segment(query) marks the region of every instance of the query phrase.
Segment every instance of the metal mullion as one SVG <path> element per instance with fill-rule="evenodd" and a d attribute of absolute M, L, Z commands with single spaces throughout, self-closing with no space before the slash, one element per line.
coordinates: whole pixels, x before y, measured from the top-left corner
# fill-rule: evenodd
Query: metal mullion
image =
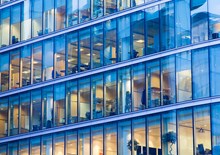
<path fill-rule="evenodd" d="M 148 150 L 149 146 L 149 142 L 148 144 L 149 138 L 149 134 L 148 129 L 149 125 L 148 121 L 148 117 L 149 117 L 151 116 L 147 116 L 143 117 L 145 118 L 145 129 L 146 137 L 145 135 L 146 139 L 146 154 L 148 155 L 149 153 L 149 148 Z"/>
<path fill-rule="evenodd" d="M 134 111 L 134 90 L 133 92 L 134 88 L 134 70 L 135 66 L 134 65 L 129 67 L 130 69 L 129 70 L 130 76 L 131 90 L 130 89 L 131 93 L 131 108 L 130 106 L 131 111 L 129 112 Z"/>
<path fill-rule="evenodd" d="M 194 106 L 192 109 L 192 126 L 193 130 L 192 128 L 193 132 L 193 155 L 195 155 L 196 152 L 195 147 L 195 132 L 196 132 L 195 128 L 196 130 L 195 125 L 194 111 Z"/>
<path fill-rule="evenodd" d="M 135 141 L 134 136 L 134 123 L 133 125 L 134 121 L 133 123 L 134 119 L 131 119 L 129 120 L 131 124 L 130 130 L 131 128 L 131 140 L 132 144 L 131 142 L 132 146 L 131 155 L 134 155 L 134 139 Z"/>
<path fill-rule="evenodd" d="M 214 147 L 212 146 L 214 145 L 213 142 L 213 138 L 214 132 L 213 134 L 213 129 L 212 128 L 214 127 L 212 127 L 214 123 L 213 122 L 212 120 L 213 116 L 212 109 L 213 111 L 211 103 L 209 106 L 210 110 L 210 130 L 211 144 L 211 149 L 212 151 Z"/>

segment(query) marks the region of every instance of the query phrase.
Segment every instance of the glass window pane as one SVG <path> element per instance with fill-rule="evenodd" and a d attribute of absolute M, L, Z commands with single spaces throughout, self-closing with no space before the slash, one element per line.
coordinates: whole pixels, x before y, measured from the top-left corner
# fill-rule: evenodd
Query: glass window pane
<path fill-rule="evenodd" d="M 91 14 L 90 9 L 90 0 L 79 0 L 79 19 L 80 23 L 90 20 L 90 15 L 91 17 L 90 12 Z"/>
<path fill-rule="evenodd" d="M 103 66 L 103 53 L 104 55 L 103 50 L 103 24 L 98 24 L 100 25 L 96 25 L 92 27 L 92 52 L 91 50 L 92 54 L 92 68 L 95 68 Z"/>
<path fill-rule="evenodd" d="M 146 126 L 145 122 L 146 122 L 145 118 L 136 118 L 132 120 L 133 126 L 133 154 L 140 155 L 145 155 L 147 154 L 146 145 L 146 133 L 145 126 Z"/>
<path fill-rule="evenodd" d="M 117 154 L 117 124 L 115 123 L 108 123 L 110 124 L 105 124 L 104 127 L 104 139 L 105 139 L 104 143 L 105 155 L 113 155 Z"/>
<path fill-rule="evenodd" d="M 207 0 L 191 0 L 191 16 L 192 38 L 192 42 L 195 43 L 196 43 L 207 40 L 208 38 L 208 21 L 207 4 Z"/>
<path fill-rule="evenodd" d="M 118 93 L 119 113 L 123 113 L 130 112 L 131 110 L 132 99 L 131 90 L 131 75 L 130 68 L 127 67 L 127 68 L 120 69 L 118 72 L 118 91 L 119 89 Z"/>
<path fill-rule="evenodd" d="M 199 152 L 198 153 L 203 155 L 208 154 L 212 154 L 211 147 L 211 139 L 210 116 L 210 107 L 208 106 L 201 106 L 199 107 L 195 107 L 194 110 L 194 134 L 195 138 L 194 142 L 195 152 Z"/>
<path fill-rule="evenodd" d="M 1 47 L 5 47 L 5 46 L 9 45 L 10 37 L 9 38 L 10 30 L 10 8 L 7 8 L 2 10 L 0 15 L 1 17 L 1 22 L 0 20 L 1 26 L 0 36 L 1 35 L 0 41 L 1 41 L 0 43 Z"/>
<path fill-rule="evenodd" d="M 133 44 L 132 45 L 133 49 L 132 58 L 137 58 L 135 57 L 143 56 L 145 53 L 145 39 L 144 35 L 145 37 L 144 20 L 144 11 L 138 11 L 140 12 L 133 13 L 131 16 L 131 33 L 133 34 L 131 34 L 133 41 L 132 40 Z"/>
<path fill-rule="evenodd" d="M 33 83 L 37 83 L 42 81 L 42 43 L 40 42 L 33 45 L 33 59 L 32 64 L 33 62 L 32 66 L 33 64 Z"/>
<path fill-rule="evenodd" d="M 48 34 L 50 32 L 54 31 L 54 0 L 43 0 L 44 10 L 43 17 L 44 15 L 43 30 L 44 30 L 43 34 Z"/>
<path fill-rule="evenodd" d="M 211 91 L 211 95 L 213 96 L 220 95 L 220 85 L 219 81 L 220 75 L 220 56 L 219 49 L 220 51 L 220 46 L 214 46 L 210 47 L 210 75 Z"/>
<path fill-rule="evenodd" d="M 103 126 L 99 125 L 100 126 L 95 126 L 91 128 L 91 135 L 92 137 L 91 136 L 92 146 L 92 155 L 98 155 L 103 154 Z"/>
<path fill-rule="evenodd" d="M 171 112 L 167 112 L 163 114 L 162 115 L 162 149 L 163 155 L 177 154 L 176 145 L 176 139 L 177 141 L 176 132 L 176 111 L 169 111 Z"/>
<path fill-rule="evenodd" d="M 130 7 L 130 0 L 117 0 L 118 2 L 118 10 L 122 10 Z"/>
<path fill-rule="evenodd" d="M 118 150 L 119 148 L 118 153 L 118 154 L 123 155 L 131 155 L 132 148 L 131 133 L 131 121 L 127 120 L 129 121 L 120 121 L 118 124 Z"/>
<path fill-rule="evenodd" d="M 93 19 L 103 16 L 103 0 L 93 0 L 92 5 L 92 17 Z"/>
<path fill-rule="evenodd" d="M 77 154 L 77 131 L 76 131 L 70 130 L 72 131 L 67 131 L 66 134 L 66 140 L 67 142 L 66 147 L 66 151 L 67 155 L 73 154 Z"/>
<path fill-rule="evenodd" d="M 29 125 L 30 119 L 30 93 L 23 93 L 25 94 L 21 94 L 20 97 L 21 110 L 20 114 L 21 112 L 20 116 L 21 114 L 20 119 L 20 133 L 24 133 L 29 132 L 29 128 L 30 124 Z"/>
<path fill-rule="evenodd" d="M 43 35 L 42 24 L 43 26 L 43 19 L 42 15 L 43 9 L 43 4 L 42 0 L 32 0 L 32 8 L 31 6 L 32 12 L 32 18 L 31 16 L 32 22 L 32 33 L 33 37 L 39 36 Z"/>
<path fill-rule="evenodd" d="M 133 109 L 134 111 L 139 110 L 141 110 L 145 108 L 146 106 L 146 93 L 145 76 L 145 65 L 143 64 L 140 64 L 133 66 L 133 102 L 134 106 L 133 104 L 134 109 Z"/>
<path fill-rule="evenodd" d="M 78 96 L 77 81 L 68 81 L 66 84 L 66 90 L 67 98 L 66 96 L 67 102 L 67 123 L 69 124 L 78 122 L 77 121 L 77 115 L 78 117 L 77 113 L 78 101 Z"/>
<path fill-rule="evenodd" d="M 121 61 L 127 60 L 131 58 L 131 54 L 130 50 L 131 52 L 130 41 L 130 16 L 126 15 L 128 16 L 125 16 L 118 18 L 118 48 L 118 60 Z"/>
<path fill-rule="evenodd" d="M 80 129 L 78 132 L 78 154 L 81 155 L 90 155 L 90 128 L 82 128 L 84 129 Z"/>
<path fill-rule="evenodd" d="M 176 57 L 176 78 L 177 96 L 177 102 L 185 101 L 187 100 L 191 100 L 192 98 L 192 84 L 191 67 L 191 52 L 182 52 L 184 53 L 177 54 Z"/>
<path fill-rule="evenodd" d="M 20 37 L 21 23 L 21 5 L 19 4 L 17 5 L 15 5 L 11 7 L 11 24 L 10 22 L 11 26 L 11 44 L 14 44 L 19 42 L 20 41 Z"/>
<path fill-rule="evenodd" d="M 209 95 L 209 66 L 208 53 L 208 49 L 205 48 L 203 49 L 194 50 L 192 53 L 192 65 L 193 73 L 192 71 L 193 79 L 193 99 L 196 99 L 204 97 L 208 97 Z"/>
<path fill-rule="evenodd" d="M 169 2 L 160 5 L 160 32 L 161 38 L 160 36 L 161 44 L 161 49 L 162 51 L 165 50 L 172 48 L 174 48 L 174 30 L 174 4 L 173 2 Z"/>
<path fill-rule="evenodd" d="M 21 83 L 22 88 L 24 86 L 30 85 L 31 83 L 31 77 L 30 79 L 31 73 L 31 46 L 29 45 L 27 46 L 25 46 L 21 48 L 21 77 L 22 75 L 21 79 L 22 85 Z"/>
<path fill-rule="evenodd" d="M 54 87 L 54 110 L 55 120 L 55 124 L 53 125 L 58 126 L 65 125 L 66 120 L 65 115 L 66 115 L 65 108 L 66 110 L 65 105 L 65 83 L 60 83 L 62 84 L 56 84 Z"/>
<path fill-rule="evenodd" d="M 106 65 L 116 63 L 117 59 L 116 52 L 116 36 L 117 38 L 116 29 L 116 19 L 112 19 L 114 20 L 110 20 L 104 23 L 104 42 L 105 40 L 104 49 L 104 64 Z"/>
<path fill-rule="evenodd" d="M 168 56 L 170 57 L 163 58 L 161 61 L 162 84 L 162 97 L 163 95 L 162 104 L 165 105 L 172 104 L 176 102 L 175 99 L 175 86 L 176 88 L 175 81 L 175 57 L 173 56 Z"/>
<path fill-rule="evenodd" d="M 103 76 L 101 73 L 100 75 L 94 76 L 92 78 L 92 82 L 91 80 L 92 86 L 92 91 L 93 107 L 92 105 L 93 111 L 93 119 L 99 118 L 103 117 Z"/>
<path fill-rule="evenodd" d="M 36 138 L 31 138 L 30 141 L 30 154 L 33 155 L 39 155 L 40 153 L 40 148 L 41 144 L 40 141 L 41 143 L 40 139 L 41 141 L 40 137 L 34 137 Z"/>
<path fill-rule="evenodd" d="M 54 145 L 53 152 L 54 150 L 54 155 L 64 155 L 64 133 L 62 132 L 60 133 L 55 133 L 54 136 Z"/>
<path fill-rule="evenodd" d="M 106 15 L 113 13 L 117 11 L 117 0 L 105 0 L 104 3 L 105 1 L 105 6 L 104 4 L 105 10 L 104 8 L 105 12 L 105 16 Z"/>
<path fill-rule="evenodd" d="M 148 151 L 150 155 L 162 155 L 161 144 L 161 120 L 160 115 L 153 115 L 155 116 L 151 116 L 147 117 L 147 124 L 148 130 L 147 128 L 148 140 L 147 142 L 148 146 Z"/>
<path fill-rule="evenodd" d="M 132 6 L 136 6 L 142 4 L 144 4 L 144 0 L 132 0 Z"/>
<path fill-rule="evenodd" d="M 180 155 L 193 154 L 193 128 L 192 113 L 192 109 L 182 109 L 177 112 L 178 128 L 178 154 Z"/>
<path fill-rule="evenodd" d="M 191 40 L 190 29 L 190 0 L 176 0 L 175 3 L 175 15 L 176 25 L 175 23 L 176 31 L 176 45 L 177 47 L 186 45 L 190 44 Z"/>
<path fill-rule="evenodd" d="M 9 52 L 5 52 L 5 53 L 0 54 L 0 83 L 1 81 L 0 85 L 0 89 L 2 92 L 8 90 L 9 84 Z"/>
<path fill-rule="evenodd" d="M 62 29 L 66 27 L 66 1 L 62 0 L 55 0 L 55 21 L 56 19 L 55 26 L 56 30 Z"/>
<path fill-rule="evenodd" d="M 16 141 L 17 142 L 12 142 L 8 144 L 8 154 L 11 155 L 18 155 L 18 142 Z"/>
<path fill-rule="evenodd" d="M 1 98 L 0 103 L 0 119 L 1 117 L 0 122 L 0 128 L 1 126 L 0 131 L 0 137 L 4 137 L 7 136 L 8 126 L 8 107 L 9 109 L 8 104 L 8 98 Z M 1 155 L 1 152 L 0 154 Z"/>
<path fill-rule="evenodd" d="M 89 70 L 91 66 L 89 65 L 91 65 L 90 62 L 90 42 L 91 44 L 90 39 L 90 28 L 86 28 L 88 29 L 81 30 L 79 33 L 80 41 L 80 49 L 79 47 L 80 51 L 80 71 L 84 71 Z"/>
<path fill-rule="evenodd" d="M 52 155 L 52 135 L 49 134 L 49 135 L 42 136 L 42 149 L 41 147 L 42 151 L 42 155 Z"/>
<path fill-rule="evenodd" d="M 47 39 L 49 40 L 45 40 L 43 43 L 43 69 L 44 81 L 48 80 L 53 78 L 55 73 L 54 72 L 53 64 L 54 62 L 53 57 L 54 57 L 53 53 L 54 55 L 53 51 L 54 53 L 53 49 L 54 51 L 53 46 L 53 39 Z M 51 59 L 48 59 L 49 58 Z"/>
<path fill-rule="evenodd" d="M 55 63 L 55 70 L 56 74 L 52 75 L 55 76 L 52 78 L 57 78 L 65 75 L 65 64 L 66 66 L 65 62 L 66 58 L 65 60 L 65 37 L 66 36 L 62 35 L 55 38 L 55 57 L 54 55 Z"/>
<path fill-rule="evenodd" d="M 78 10 L 79 12 L 78 7 L 78 0 L 72 1 L 74 0 L 67 0 L 67 27 L 73 26 L 74 25 L 78 23 L 79 14 Z"/>
<path fill-rule="evenodd" d="M 42 102 L 43 110 L 43 129 L 45 128 L 49 128 L 53 127 L 53 122 L 54 124 L 53 119 L 54 121 L 53 114 L 53 110 L 54 112 L 53 105 L 53 86 L 48 86 L 50 87 L 46 87 L 42 89 L 42 94 L 43 104 Z"/>
<path fill-rule="evenodd" d="M 111 116 L 117 114 L 117 90 L 116 83 L 117 85 L 116 71 L 109 71 L 111 72 L 106 72 L 104 75 L 105 84 L 104 89 L 105 94 L 106 92 L 105 97 L 105 116 Z"/>
<path fill-rule="evenodd" d="M 31 1 L 29 0 L 28 1 L 24 1 L 21 6 L 21 40 L 26 40 L 31 38 Z"/>
<path fill-rule="evenodd" d="M 160 38 L 159 31 L 160 27 L 159 22 L 160 24 L 159 12 L 159 8 L 158 6 L 154 6 L 154 7 L 149 8 L 145 10 L 145 16 L 146 22 L 145 20 L 146 32 L 146 54 L 150 54 L 155 53 L 159 51 L 160 44 L 159 43 L 159 36 Z"/>
<path fill-rule="evenodd" d="M 209 26 L 210 34 L 209 38 L 211 39 L 215 39 L 220 37 L 220 10 L 216 8 L 218 7 L 215 6 L 220 6 L 220 1 L 216 0 L 209 0 L 208 2 L 209 18 Z"/>
<path fill-rule="evenodd" d="M 7 155 L 7 145 L 1 144 L 0 149 L 0 155 Z"/>
<path fill-rule="evenodd" d="M 19 143 L 19 155 L 28 155 L 29 153 L 29 139 L 24 139 L 26 140 L 20 140 Z"/>
<path fill-rule="evenodd" d="M 39 90 L 35 90 L 31 92 L 32 106 L 32 114 L 31 125 L 32 123 L 31 129 L 32 131 L 36 131 L 41 129 L 42 127 L 42 104 L 41 93 L 41 89 L 37 89 Z"/>
<path fill-rule="evenodd" d="M 155 107 L 160 105 L 161 95 L 161 86 L 160 79 L 161 81 L 160 66 L 160 61 L 156 60 L 157 61 L 151 61 L 146 64 L 146 77 L 147 75 L 146 82 L 146 88 L 145 93 L 143 90 L 143 94 L 145 94 L 146 94 L 146 98 L 144 98 L 144 95 L 143 95 L 142 100 L 143 100 L 142 103 L 146 104 L 146 107 L 149 108 Z M 147 93 L 146 91 L 147 89 Z"/>
<path fill-rule="evenodd" d="M 12 89 L 19 88 L 20 86 L 20 52 L 18 48 L 17 50 L 15 50 L 11 52 L 10 53 L 10 63 L 11 67 L 10 65 L 11 68 L 10 69 L 11 77 L 10 82 L 11 80 L 10 84 L 10 88 Z"/>
<path fill-rule="evenodd" d="M 90 96 L 91 98 L 90 89 L 90 79 L 88 78 L 84 79 L 81 79 L 79 82 L 79 121 L 82 121 L 91 119 L 90 104 L 91 103 Z"/>
<path fill-rule="evenodd" d="M 68 51 L 67 58 L 68 66 L 67 73 L 68 75 L 73 73 L 77 73 L 78 71 L 78 33 L 76 32 L 71 33 L 67 34 L 67 41 Z"/>
<path fill-rule="evenodd" d="M 10 110 L 10 136 L 18 134 L 18 130 L 19 118 L 19 96 L 12 96 L 9 98 Z"/>

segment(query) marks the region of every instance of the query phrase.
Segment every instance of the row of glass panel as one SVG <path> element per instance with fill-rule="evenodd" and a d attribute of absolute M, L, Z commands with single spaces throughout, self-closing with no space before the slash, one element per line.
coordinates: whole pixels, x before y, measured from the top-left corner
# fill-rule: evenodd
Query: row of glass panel
<path fill-rule="evenodd" d="M 119 38 L 119 43 L 118 47 L 123 48 L 131 43 L 130 35 L 135 40 L 130 48 L 138 53 L 134 54 L 134 56 L 140 55 L 146 51 L 150 53 L 155 51 L 168 49 L 192 43 L 200 42 L 205 40 L 219 38 L 220 32 L 220 11 L 215 7 L 220 5 L 220 0 L 174 0 L 176 1 L 163 4 L 135 14 L 131 19 L 124 17 L 118 22 Z M 61 29 L 95 18 L 121 10 L 126 8 L 144 3 L 144 0 L 118 0 L 93 0 L 91 3 L 90 0 L 66 0 L 27 0 L 22 3 L 1 10 L 0 25 L 0 46 L 4 47 L 11 44 L 34 37 L 43 35 L 53 31 Z M 130 20 L 134 23 L 130 26 Z M 131 28 L 134 32 L 129 32 Z M 136 43 L 138 47 L 132 48 L 134 47 Z M 143 47 L 145 43 L 147 47 Z M 151 0 L 145 0 L 147 2 Z M 109 41 L 106 38 L 105 41 Z"/>
<path fill-rule="evenodd" d="M 0 11 L 1 17 L 1 22 L 0 20 L 1 28 L 1 35 L 0 46 L 4 47 L 10 44 L 14 44 L 24 40 L 50 33 L 51 32 L 75 25 L 76 24 L 84 22 L 106 15 L 134 6 L 138 5 L 143 4 L 145 0 L 127 0 L 26 0 L 19 4 L 8 7 Z M 146 2 L 152 1 L 154 0 L 146 0 Z"/>
<path fill-rule="evenodd" d="M 124 120 L 122 121 L 93 126 L 75 130 L 71 130 L 64 132 L 60 132 L 18 141 L 11 142 L 7 144 L 0 144 L 0 155 L 18 155 L 16 154 L 25 155 L 65 155 L 63 154 L 70 155 L 103 155 L 101 154 L 110 155 L 117 155 L 115 154 L 124 155 L 175 155 L 219 155 L 220 141 L 219 129 L 220 127 L 219 117 L 220 111 L 220 103 L 212 103 L 214 104 L 194 107 L 165 112 L 160 114 L 150 115 L 146 117 L 142 117 Z"/>
<path fill-rule="evenodd" d="M 0 131 L 0 137 L 15 135 L 21 133 L 49 128 L 83 121 L 93 119 L 115 115 L 159 106 L 172 104 L 183 101 L 208 97 L 213 96 L 220 95 L 220 86 L 219 82 L 220 76 L 220 46 L 213 47 L 195 50 L 191 52 L 185 52 L 156 60 L 110 71 L 87 77 L 53 85 L 11 96 L 0 99 L 0 111 L 1 117 L 0 126 L 3 128 Z"/>
<path fill-rule="evenodd" d="M 168 2 L 154 7 L 115 19 L 87 28 L 50 39 L 7 52 L 0 54 L 0 75 L 1 91 L 17 88 L 31 84 L 87 70 L 134 58 L 153 53 L 174 47 L 175 43 L 174 38 L 174 2 Z M 176 38 L 177 46 L 185 45 L 190 43 L 189 29 L 181 29 L 176 27 Z M 199 37 L 204 36 L 199 34 L 201 21 L 193 27 L 193 34 L 198 34 Z M 186 25 L 190 26 L 189 22 L 185 22 L 184 21 L 181 15 L 180 25 Z M 181 5 L 183 1 L 177 1 L 176 7 Z M 203 27 L 200 32 L 204 33 L 207 29 Z M 32 24 L 24 24 L 27 26 Z M 24 32 L 27 32 L 26 27 Z M 176 9 L 177 12 L 180 9 Z"/>

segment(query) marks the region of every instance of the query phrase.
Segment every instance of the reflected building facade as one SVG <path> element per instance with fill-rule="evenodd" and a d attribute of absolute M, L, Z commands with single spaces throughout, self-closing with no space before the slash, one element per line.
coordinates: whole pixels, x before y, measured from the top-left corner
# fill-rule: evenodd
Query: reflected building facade
<path fill-rule="evenodd" d="M 220 123 L 219 119 L 220 111 L 220 53 L 220 21 L 219 0 L 10 0 L 0 0 L 0 155 L 219 155 L 220 145 Z"/>

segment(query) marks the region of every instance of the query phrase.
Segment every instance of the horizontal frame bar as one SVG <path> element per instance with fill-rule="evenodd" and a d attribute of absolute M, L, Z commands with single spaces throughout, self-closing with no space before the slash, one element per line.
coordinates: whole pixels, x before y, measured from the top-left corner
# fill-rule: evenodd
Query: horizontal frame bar
<path fill-rule="evenodd" d="M 67 125 L 59 127 L 51 128 L 49 129 L 32 132 L 27 133 L 23 134 L 19 134 L 19 135 L 2 138 L 0 138 L 0 144 L 3 143 L 19 140 L 23 139 L 28 138 L 45 135 L 47 134 L 51 134 L 64 131 L 76 129 L 102 124 L 116 121 L 120 121 L 125 119 L 129 119 L 138 117 L 150 115 L 163 112 L 180 109 L 185 108 L 202 105 L 213 103 L 220 102 L 220 96 L 216 97 L 213 97 L 207 98 L 191 101 L 187 101 L 179 103 L 168 105 L 152 108 L 147 109 L 129 113 L 126 113 L 122 114 L 99 119 L 95 120 L 91 120 L 83 122 Z"/>
<path fill-rule="evenodd" d="M 219 39 L 211 40 L 203 42 L 178 48 L 168 50 L 152 54 L 125 61 L 105 66 L 99 68 L 93 69 L 87 71 L 81 72 L 55 79 L 53 79 L 35 84 L 11 90 L 9 90 L 5 92 L 1 92 L 0 94 L 0 98 L 3 97 L 15 94 L 20 93 L 31 90 L 36 89 L 47 86 L 52 85 L 59 83 L 84 77 L 93 75 L 112 70 L 117 69 L 128 66 L 133 65 L 144 62 L 160 58 L 171 55 L 176 54 L 183 52 L 200 48 L 203 48 L 220 44 L 220 37 Z"/>
<path fill-rule="evenodd" d="M 26 0 L 14 0 L 9 2 L 8 2 L 4 4 L 1 4 L 0 6 L 0 10 L 2 10 L 3 9 L 11 6 L 25 1 Z"/>

